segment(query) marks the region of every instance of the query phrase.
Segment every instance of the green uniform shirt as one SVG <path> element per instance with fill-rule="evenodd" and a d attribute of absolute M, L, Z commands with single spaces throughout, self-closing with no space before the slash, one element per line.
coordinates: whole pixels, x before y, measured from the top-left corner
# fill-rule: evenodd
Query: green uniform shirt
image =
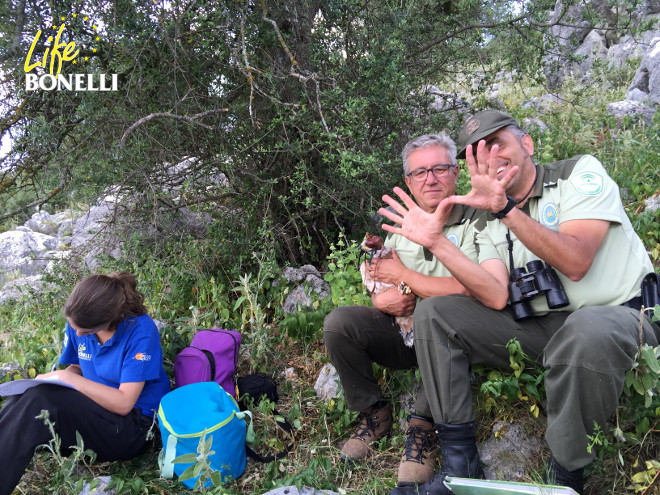
<path fill-rule="evenodd" d="M 596 219 L 610 221 L 610 227 L 589 271 L 579 282 L 573 282 L 557 271 L 569 299 L 569 305 L 557 311 L 573 311 L 586 306 L 609 305 L 619 305 L 639 295 L 641 280 L 648 273 L 653 271 L 653 266 L 642 242 L 633 229 L 622 204 L 617 185 L 608 175 L 599 160 L 590 155 L 582 155 L 571 159 L 537 167 L 538 177 L 533 194 L 523 208 L 524 212 L 544 226 L 556 231 L 563 222 L 582 219 Z M 508 229 L 503 223 L 489 215 L 475 225 L 478 263 L 495 258 L 503 260 L 509 270 L 509 254 L 506 236 Z M 525 267 L 527 262 L 539 258 L 530 251 L 512 234 L 514 268 Z M 535 314 L 543 314 L 549 310 L 544 295 L 540 294 L 530 300 Z"/>
<path fill-rule="evenodd" d="M 453 277 L 449 271 L 430 251 L 400 235 L 389 235 L 385 242 L 385 246 L 396 249 L 396 253 L 405 267 L 418 273 L 429 276 L 438 277 Z M 471 208 L 460 205 L 454 205 L 445 227 L 444 232 L 448 239 L 462 251 L 467 257 L 476 262 L 477 258 L 476 249 L 474 243 L 474 234 L 473 230 L 474 220 L 482 214 Z"/>

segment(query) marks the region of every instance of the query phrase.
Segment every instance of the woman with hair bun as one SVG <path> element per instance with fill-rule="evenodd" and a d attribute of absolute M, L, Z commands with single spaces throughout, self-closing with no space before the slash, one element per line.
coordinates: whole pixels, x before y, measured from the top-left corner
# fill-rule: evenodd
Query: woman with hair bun
<path fill-rule="evenodd" d="M 46 409 L 60 439 L 64 455 L 76 444 L 76 430 L 82 436 L 85 448 L 95 452 L 99 461 L 124 460 L 139 454 L 147 444 L 147 436 L 162 396 L 170 391 L 170 382 L 163 368 L 163 360 L 158 331 L 154 322 L 146 313 L 143 295 L 137 291 L 135 277 L 127 272 L 117 272 L 109 275 L 92 275 L 79 282 L 72 291 L 64 307 L 64 314 L 68 319 L 62 354 L 58 363 L 68 367 L 41 375 L 36 378 L 56 378 L 74 388 L 50 384 L 41 384 L 26 390 L 23 394 L 9 397 L 0 413 L 0 437 L 3 445 L 0 451 L 0 495 L 10 495 L 30 462 L 37 446 L 49 442 L 51 435 L 43 420 L 35 418 Z"/>

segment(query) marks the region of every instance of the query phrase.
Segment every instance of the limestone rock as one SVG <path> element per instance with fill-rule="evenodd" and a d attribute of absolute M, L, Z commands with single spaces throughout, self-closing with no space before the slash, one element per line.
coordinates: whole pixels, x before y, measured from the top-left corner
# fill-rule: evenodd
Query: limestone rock
<path fill-rule="evenodd" d="M 314 388 L 318 397 L 326 401 L 338 397 L 339 377 L 333 365 L 328 363 L 323 366 L 314 386 Z"/>
<path fill-rule="evenodd" d="M 538 461 L 541 457 L 545 447 L 545 443 L 542 438 L 529 435 L 521 424 L 514 424 L 503 422 L 498 422 L 493 427 L 493 435 L 480 446 L 480 458 L 484 466 L 484 471 L 487 479 L 493 479 L 513 481 L 522 481 L 525 474 L 531 471 L 534 467 L 534 461 Z"/>
<path fill-rule="evenodd" d="M 38 275 L 50 265 L 53 259 L 57 258 L 57 250 L 59 246 L 59 240 L 55 237 L 36 232 L 14 231 L 0 232 L 0 283 L 5 282 L 9 274 L 27 276 Z"/>
<path fill-rule="evenodd" d="M 328 283 L 324 281 L 321 275 L 316 268 L 311 265 L 305 265 L 299 268 L 287 267 L 283 270 L 283 276 L 288 283 L 296 283 L 300 284 L 288 294 L 283 306 L 284 313 L 292 313 L 298 311 L 299 308 L 306 309 L 311 308 L 313 303 L 312 292 L 316 293 L 319 299 L 323 299 L 330 294 L 330 287 Z"/>
<path fill-rule="evenodd" d="M 643 58 L 632 82 L 628 89 L 627 98 L 636 89 L 648 95 L 650 104 L 657 106 L 660 102 L 660 37 L 656 37 L 651 42 L 649 51 Z"/>
<path fill-rule="evenodd" d="M 93 489 L 90 483 L 85 482 L 81 491 L 79 495 L 115 495 L 116 489 L 113 488 L 106 490 L 107 485 L 111 482 L 111 476 L 101 476 L 94 479 L 98 482 Z"/>
<path fill-rule="evenodd" d="M 647 124 L 651 124 L 656 110 L 645 105 L 637 101 L 631 101 L 626 100 L 622 101 L 609 103 L 606 108 L 608 113 L 621 120 L 627 115 L 635 120 L 644 119 Z"/>

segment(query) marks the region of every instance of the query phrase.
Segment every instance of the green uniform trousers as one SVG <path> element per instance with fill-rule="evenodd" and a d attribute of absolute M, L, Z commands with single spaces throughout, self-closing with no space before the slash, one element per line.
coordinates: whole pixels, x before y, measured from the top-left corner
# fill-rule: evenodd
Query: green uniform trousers
<path fill-rule="evenodd" d="M 414 344 L 425 390 L 434 421 L 438 423 L 460 424 L 474 421 L 470 380 L 470 364 L 480 364 L 509 369 L 509 355 L 505 346 L 509 340 L 515 338 L 520 342 L 525 353 L 548 369 L 545 379 L 548 424 L 545 436 L 553 455 L 560 465 L 571 471 L 584 467 L 593 460 L 595 453 L 587 453 L 588 437 L 594 430 L 594 422 L 604 429 L 616 408 L 623 389 L 626 371 L 630 369 L 639 344 L 639 311 L 621 306 L 601 306 L 584 308 L 574 312 L 555 312 L 521 321 L 515 321 L 509 308 L 499 311 L 487 308 L 473 298 L 455 295 L 422 300 L 417 306 L 414 315 Z M 660 331 L 644 318 L 642 339 L 651 346 L 658 346 Z"/>
<path fill-rule="evenodd" d="M 394 317 L 386 314 L 375 308 L 360 306 L 343 306 L 334 309 L 324 320 L 324 340 L 332 363 L 337 371 L 350 411 L 360 411 L 366 409 L 383 398 L 383 393 L 373 373 L 372 362 L 393 369 L 409 369 L 418 366 L 414 349 L 405 345 Z M 424 391 L 419 390 L 414 407 L 417 414 L 427 417 L 431 417 Z"/>

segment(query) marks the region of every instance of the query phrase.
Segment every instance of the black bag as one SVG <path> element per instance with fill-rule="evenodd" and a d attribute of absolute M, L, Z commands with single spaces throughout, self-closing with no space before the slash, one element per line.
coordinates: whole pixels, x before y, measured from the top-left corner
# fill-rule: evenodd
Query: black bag
<path fill-rule="evenodd" d="M 277 384 L 273 378 L 263 373 L 257 373 L 244 376 L 238 378 L 237 385 L 239 396 L 239 406 L 241 410 L 246 410 L 247 408 L 243 397 L 248 396 L 252 398 L 257 402 L 264 396 L 273 403 L 277 403 L 279 398 L 277 390 Z M 249 445 L 246 445 L 246 454 L 251 458 L 259 462 L 267 463 L 285 457 L 290 452 L 293 447 L 293 442 L 283 450 L 273 455 L 262 456 L 251 449 Z M 277 421 L 277 424 L 288 434 L 292 437 L 292 426 L 286 418 L 273 408 L 273 413 L 284 418 L 283 422 Z"/>
<path fill-rule="evenodd" d="M 645 308 L 652 310 L 654 309 L 656 305 L 660 304 L 660 275 L 654 272 L 653 272 L 646 275 L 642 281 L 641 288 L 641 293 L 642 303 Z"/>
<path fill-rule="evenodd" d="M 274 379 L 263 373 L 257 373 L 244 376 L 238 378 L 237 383 L 239 394 L 241 408 L 245 407 L 241 398 L 245 395 L 249 395 L 257 402 L 263 395 L 275 404 L 279 398 L 277 391 L 277 385 Z"/>

